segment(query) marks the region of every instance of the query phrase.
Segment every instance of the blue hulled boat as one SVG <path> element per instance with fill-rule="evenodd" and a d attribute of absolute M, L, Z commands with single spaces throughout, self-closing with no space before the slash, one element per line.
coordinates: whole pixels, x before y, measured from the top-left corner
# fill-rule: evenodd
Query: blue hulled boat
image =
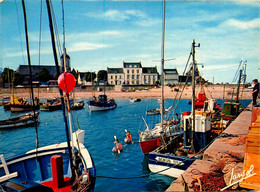
<path fill-rule="evenodd" d="M 202 115 L 195 115 L 195 131 L 193 132 L 191 128 L 192 119 L 192 115 L 188 115 L 183 117 L 184 132 L 179 134 L 174 137 L 170 138 L 170 140 L 153 151 L 149 153 L 149 160 L 148 164 L 149 168 L 152 172 L 159 172 L 162 174 L 177 178 L 200 156 L 194 156 L 196 152 L 205 147 L 209 142 L 210 137 L 211 133 L 211 119 L 210 115 L 206 116 Z"/>
<path fill-rule="evenodd" d="M 107 99 L 107 95 L 103 94 L 104 95 L 99 95 L 97 100 L 94 96 L 92 100 L 88 101 L 88 103 L 87 103 L 90 110 L 91 111 L 102 111 L 109 110 L 113 109 L 117 107 L 117 105 L 114 99 L 110 99 L 110 100 Z"/>
<path fill-rule="evenodd" d="M 65 192 L 66 191 L 75 190 L 80 182 L 85 181 L 84 188 L 88 191 L 94 189 L 96 172 L 94 163 L 88 151 L 84 146 L 84 130 L 79 130 L 73 134 L 74 144 L 79 140 L 79 144 L 74 147 L 76 163 L 74 169 L 76 173 L 77 178 L 73 183 L 73 177 L 75 177 L 75 173 L 72 173 L 71 168 L 71 164 L 67 142 L 47 146 L 32 150 L 22 154 L 9 158 L 5 160 L 3 155 L 0 155 L 1 159 L 0 170 L 0 187 L 6 191 L 12 191 L 16 192 L 21 191 L 33 191 L 42 192 L 61 191 Z"/>

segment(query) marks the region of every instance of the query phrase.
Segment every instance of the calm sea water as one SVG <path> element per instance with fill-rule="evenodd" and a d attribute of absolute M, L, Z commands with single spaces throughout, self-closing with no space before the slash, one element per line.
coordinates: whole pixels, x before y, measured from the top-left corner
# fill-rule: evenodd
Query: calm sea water
<path fill-rule="evenodd" d="M 140 102 L 132 103 L 127 99 L 116 99 L 118 106 L 116 109 L 110 111 L 96 112 L 89 113 L 86 106 L 84 110 L 73 111 L 73 119 L 76 124 L 77 118 L 81 129 L 86 130 L 85 139 L 85 145 L 89 151 L 96 165 L 97 175 L 113 177 L 131 177 L 144 175 L 149 173 L 144 156 L 141 151 L 138 141 L 138 130 L 144 130 L 145 126 L 142 120 L 142 115 L 146 120 L 148 126 L 152 127 L 160 121 L 160 115 L 154 116 L 146 116 L 144 111 L 154 108 L 160 108 L 157 99 L 145 99 Z M 168 188 L 173 178 L 161 175 L 151 175 L 145 178 L 127 179 L 111 179 L 97 178 L 96 182 L 95 191 L 163 191 Z M 22 128 L 11 130 L 0 130 L 0 154 L 4 154 L 5 157 L 9 157 L 19 153 L 23 153 L 31 149 L 35 148 L 35 127 Z M 40 124 L 38 125 L 40 146 L 43 146 L 66 141 L 62 111 L 56 111 L 52 112 L 40 112 Z M 116 136 L 123 145 L 123 152 L 120 154 L 113 154 L 111 151 L 114 145 L 114 136 Z M 189 110 L 191 106 L 187 104 L 189 100 L 181 100 L 178 108 L 176 112 L 180 113 Z M 134 144 L 124 144 L 123 140 L 125 136 L 125 129 L 131 132 Z M 18 114 L 12 114 L 1 109 L 0 112 L 0 119 L 8 118 Z M 172 104 L 173 100 L 167 99 L 165 104 L 167 109 Z M 242 102 L 243 107 L 249 104 L 251 100 L 246 100 Z M 220 100 L 218 103 L 223 104 Z M 85 103 L 88 102 L 86 98 Z"/>

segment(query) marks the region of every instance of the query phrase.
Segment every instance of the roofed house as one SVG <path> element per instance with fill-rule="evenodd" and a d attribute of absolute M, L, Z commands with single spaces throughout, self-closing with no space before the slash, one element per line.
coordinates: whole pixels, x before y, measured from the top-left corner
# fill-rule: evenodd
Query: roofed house
<path fill-rule="evenodd" d="M 108 84 L 113 85 L 120 85 L 124 84 L 125 80 L 125 75 L 123 69 L 124 68 L 107 68 L 107 73 L 108 71 L 107 78 Z"/>
<path fill-rule="evenodd" d="M 177 70 L 176 68 L 174 69 L 164 69 L 164 83 L 167 84 L 178 84 L 179 80 L 179 75 Z"/>
<path fill-rule="evenodd" d="M 31 65 L 32 69 L 32 80 L 35 81 L 37 77 L 37 76 L 41 70 L 42 71 L 45 67 L 48 70 L 53 80 L 57 75 L 56 68 L 55 66 L 43 65 Z M 24 81 L 25 81 L 30 78 L 30 74 L 29 67 L 28 65 L 19 65 L 19 66 L 16 71 L 17 72 L 23 77 Z"/>
<path fill-rule="evenodd" d="M 142 84 L 147 85 L 151 85 L 156 84 L 156 81 L 158 81 L 159 73 L 158 75 L 157 67 L 143 67 L 142 70 Z"/>
<path fill-rule="evenodd" d="M 138 85 L 142 83 L 141 74 L 142 76 L 142 66 L 141 61 L 139 62 L 123 62 L 123 71 L 125 75 L 125 84 L 130 85 Z"/>

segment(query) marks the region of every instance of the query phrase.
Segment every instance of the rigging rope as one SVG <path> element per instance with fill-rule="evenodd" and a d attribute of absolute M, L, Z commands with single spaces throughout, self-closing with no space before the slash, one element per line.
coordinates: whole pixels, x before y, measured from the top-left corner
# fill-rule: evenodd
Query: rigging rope
<path fill-rule="evenodd" d="M 40 28 L 39 32 L 40 30 L 39 35 L 39 58 L 38 59 L 39 65 L 40 67 L 41 59 L 41 39 L 42 25 L 42 0 L 41 0 L 40 13 Z M 38 99 L 39 97 L 39 93 L 40 87 L 38 87 Z"/>
<path fill-rule="evenodd" d="M 22 52 L 23 60 L 24 66 L 25 64 L 25 59 L 23 47 L 21 31 L 20 26 L 19 17 L 18 13 L 19 15 L 17 4 L 17 0 L 15 0 L 16 9 L 17 17 L 18 26 L 20 38 L 20 44 Z"/>
<path fill-rule="evenodd" d="M 53 20 L 54 28 L 54 32 L 56 37 L 56 41 L 59 54 L 59 58 L 62 54 L 62 51 L 60 41 L 58 30 L 57 23 L 56 21 L 54 9 L 51 0 L 50 3 L 51 9 Z"/>

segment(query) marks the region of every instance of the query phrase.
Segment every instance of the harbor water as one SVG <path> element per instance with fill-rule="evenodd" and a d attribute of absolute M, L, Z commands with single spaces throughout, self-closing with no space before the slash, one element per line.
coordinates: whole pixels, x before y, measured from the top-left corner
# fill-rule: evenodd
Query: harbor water
<path fill-rule="evenodd" d="M 132 103 L 127 99 L 116 99 L 118 106 L 115 110 L 88 113 L 87 105 L 81 110 L 72 112 L 72 119 L 75 125 L 79 124 L 81 129 L 86 130 L 85 139 L 85 145 L 89 151 L 95 163 L 97 176 L 104 176 L 112 178 L 107 178 L 97 177 L 96 182 L 95 191 L 165 191 L 174 179 L 166 176 L 154 174 L 148 175 L 150 173 L 147 166 L 147 158 L 142 153 L 138 141 L 138 131 L 145 130 L 145 125 L 141 118 L 144 118 L 151 129 L 155 124 L 160 122 L 160 115 L 150 116 L 145 115 L 146 110 L 155 108 L 159 108 L 159 103 L 157 99 L 144 99 L 140 102 Z M 35 127 L 29 127 L 27 128 L 21 128 L 10 130 L 0 130 L 0 154 L 4 154 L 5 158 L 22 153 L 23 153 L 36 147 Z M 38 126 L 40 147 L 66 141 L 62 111 L 45 112 L 41 110 L 40 115 L 40 122 Z M 114 136 L 116 136 L 123 145 L 123 152 L 119 154 L 112 153 L 112 149 L 114 145 Z M 181 100 L 176 112 L 181 113 L 190 110 L 191 105 L 188 105 L 188 100 Z M 125 130 L 131 131 L 134 144 L 125 144 L 123 140 L 125 136 Z M 16 116 L 19 114 L 12 114 L 8 111 L 0 109 L 0 119 L 4 119 Z M 165 103 L 166 108 L 170 107 L 173 102 L 173 99 L 167 99 Z M 245 100 L 240 103 L 244 106 L 249 105 L 250 100 Z M 85 105 L 88 99 L 84 99 Z M 222 100 L 217 102 L 222 104 Z M 149 176 L 143 177 L 145 175 Z"/>

